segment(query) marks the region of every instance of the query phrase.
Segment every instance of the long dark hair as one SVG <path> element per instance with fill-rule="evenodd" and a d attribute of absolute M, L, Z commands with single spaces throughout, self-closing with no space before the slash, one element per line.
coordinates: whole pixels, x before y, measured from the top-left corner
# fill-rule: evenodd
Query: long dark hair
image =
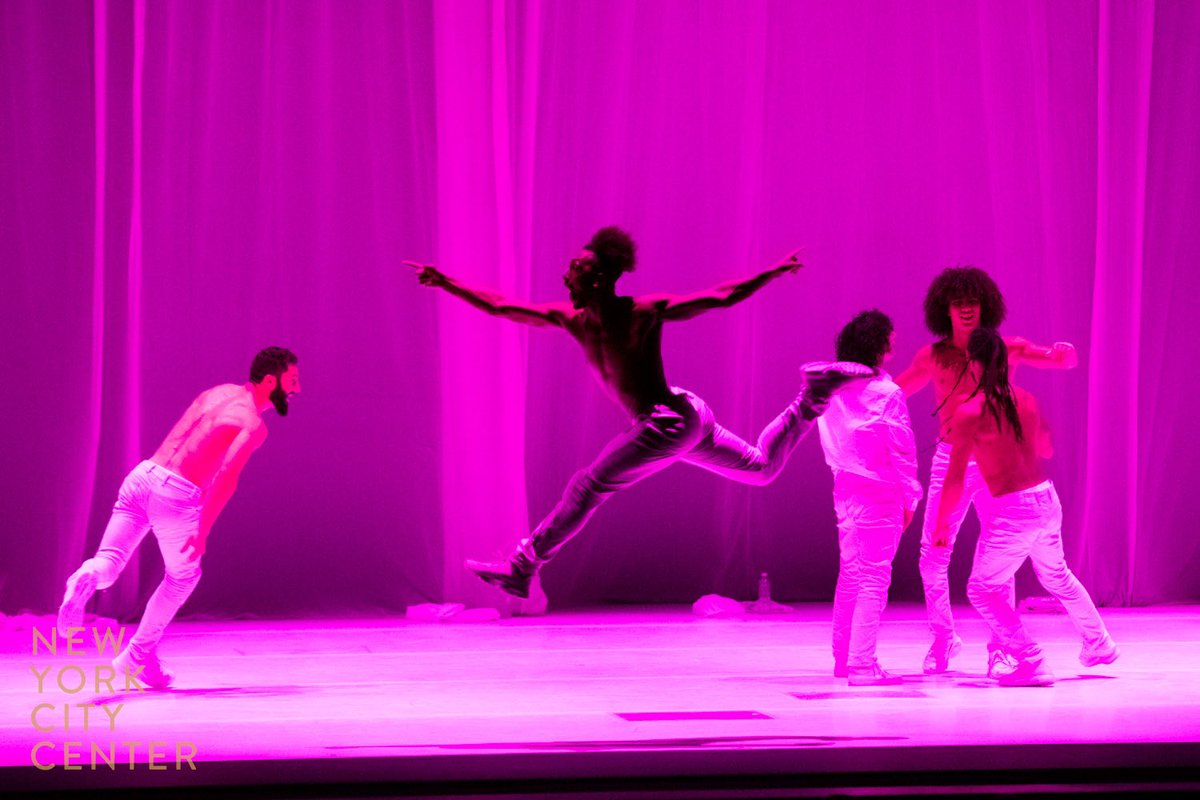
<path fill-rule="evenodd" d="M 982 370 L 978 386 L 971 396 L 983 392 L 985 411 L 993 416 L 998 428 L 1003 428 L 1003 420 L 1007 421 L 1012 428 L 1018 442 L 1023 441 L 1023 431 L 1016 403 L 1015 394 L 1008 377 L 1009 369 L 1007 347 L 1002 337 L 992 328 L 980 327 L 973 331 L 968 342 L 967 352 L 969 360 L 981 364 Z"/>

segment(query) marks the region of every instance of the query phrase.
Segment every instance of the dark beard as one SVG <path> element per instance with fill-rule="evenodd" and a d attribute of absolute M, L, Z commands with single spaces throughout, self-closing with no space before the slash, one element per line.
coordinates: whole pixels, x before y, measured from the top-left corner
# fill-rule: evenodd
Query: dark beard
<path fill-rule="evenodd" d="M 269 398 L 278 414 L 282 417 L 286 417 L 289 410 L 289 403 L 287 395 L 278 384 L 270 393 Z"/>

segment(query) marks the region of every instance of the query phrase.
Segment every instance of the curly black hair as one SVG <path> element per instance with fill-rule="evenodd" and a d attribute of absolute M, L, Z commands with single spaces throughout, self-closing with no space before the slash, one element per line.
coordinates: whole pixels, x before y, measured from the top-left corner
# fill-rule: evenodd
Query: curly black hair
<path fill-rule="evenodd" d="M 584 248 L 594 253 L 601 270 L 615 281 L 622 273 L 634 271 L 636 255 L 636 245 L 629 234 L 617 226 L 607 226 L 598 230 Z"/>
<path fill-rule="evenodd" d="M 891 320 L 885 313 L 875 309 L 859 312 L 837 335 L 835 342 L 836 360 L 856 362 L 875 369 L 880 363 L 882 356 L 887 353 L 890 347 L 890 337 L 895 328 Z"/>
<path fill-rule="evenodd" d="M 1015 393 L 1008 378 L 1009 367 L 1007 347 L 1003 339 L 994 329 L 981 327 L 973 331 L 968 341 L 967 354 L 971 361 L 980 364 L 982 371 L 977 389 L 970 396 L 983 392 L 985 411 L 993 416 L 998 428 L 1003 428 L 1002 417 L 1009 423 L 1018 442 L 1023 441 L 1023 431 L 1016 405 Z"/>
<path fill-rule="evenodd" d="M 298 357 L 288 349 L 281 347 L 267 347 L 257 353 L 252 362 L 250 373 L 250 381 L 256 384 L 261 383 L 266 376 L 273 375 L 279 378 L 291 365 L 298 364 Z"/>
<path fill-rule="evenodd" d="M 999 288 L 993 279 L 983 270 L 974 266 L 945 268 L 930 284 L 924 302 L 925 323 L 929 331 L 941 339 L 949 339 L 952 333 L 949 311 L 951 303 L 957 300 L 976 300 L 980 306 L 980 327 L 997 329 L 1006 317 L 1006 306 Z"/>

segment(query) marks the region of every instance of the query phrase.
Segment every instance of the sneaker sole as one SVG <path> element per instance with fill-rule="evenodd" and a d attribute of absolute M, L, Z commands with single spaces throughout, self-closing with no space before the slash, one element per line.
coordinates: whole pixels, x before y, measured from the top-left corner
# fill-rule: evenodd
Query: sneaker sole
<path fill-rule="evenodd" d="M 801 366 L 801 372 L 807 375 L 820 376 L 831 373 L 842 374 L 857 377 L 873 377 L 877 374 L 873 369 L 857 362 L 837 361 L 839 362 L 810 362 Z"/>
<path fill-rule="evenodd" d="M 69 635 L 69 629 L 82 627 L 84 608 L 95 592 L 97 577 L 91 573 L 84 573 L 78 577 L 70 587 L 59 608 L 56 624 L 59 635 L 65 636 Z"/>

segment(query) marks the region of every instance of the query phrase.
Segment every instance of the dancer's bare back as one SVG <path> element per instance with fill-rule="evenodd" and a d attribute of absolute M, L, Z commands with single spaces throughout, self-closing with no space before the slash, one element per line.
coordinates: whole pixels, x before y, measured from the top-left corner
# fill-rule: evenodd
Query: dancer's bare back
<path fill-rule="evenodd" d="M 997 497 L 1033 487 L 1047 480 L 1041 460 L 1053 454 L 1049 433 L 1045 426 L 1033 395 L 1020 387 L 1013 387 L 1015 402 L 1022 429 L 1022 439 L 1018 441 L 1007 420 L 1001 427 L 986 409 L 983 396 L 978 395 L 960 404 L 952 422 L 954 433 L 951 440 L 952 451 L 957 456 L 961 448 L 964 459 L 973 455 L 991 495 Z"/>
<path fill-rule="evenodd" d="M 267 430 L 258 411 L 252 394 L 244 385 L 223 384 L 204 391 L 197 397 L 170 431 L 151 460 L 185 478 L 202 489 L 207 489 L 221 470 L 232 470 L 235 479 L 248 458 L 266 440 Z"/>

